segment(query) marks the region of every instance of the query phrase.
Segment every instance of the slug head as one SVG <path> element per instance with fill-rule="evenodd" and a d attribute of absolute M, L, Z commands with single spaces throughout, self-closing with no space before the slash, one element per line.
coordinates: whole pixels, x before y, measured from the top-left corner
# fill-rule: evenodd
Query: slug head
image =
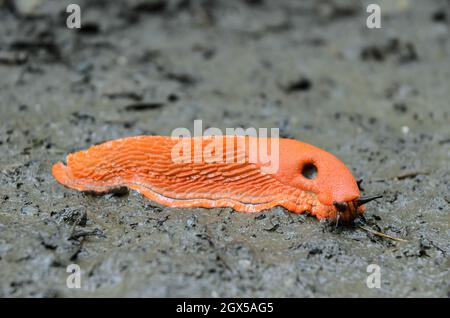
<path fill-rule="evenodd" d="M 323 150 L 308 144 L 294 140 L 286 139 L 282 139 L 280 143 L 280 161 L 279 170 L 276 175 L 279 180 L 289 185 L 312 193 L 314 198 L 318 200 L 323 209 L 321 217 L 325 217 L 339 219 L 345 221 L 352 221 L 358 214 L 362 214 L 364 210 L 363 204 L 368 203 L 367 198 L 361 198 L 358 184 L 349 169 L 345 166 L 343 162 L 333 155 Z"/>

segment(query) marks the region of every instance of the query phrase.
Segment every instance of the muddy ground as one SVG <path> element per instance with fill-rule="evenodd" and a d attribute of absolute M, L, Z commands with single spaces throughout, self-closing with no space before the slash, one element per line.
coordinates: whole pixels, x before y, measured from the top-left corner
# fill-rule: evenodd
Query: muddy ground
<path fill-rule="evenodd" d="M 382 29 L 369 30 L 365 25 L 366 9 L 361 1 L 165 1 L 80 1 L 83 29 L 79 31 L 65 28 L 65 4 L 73 1 L 0 1 L 0 297 L 131 296 L 187 296 L 366 297 L 448 297 L 450 292 L 450 215 L 450 105 L 450 14 L 448 1 L 378 1 L 382 8 Z M 169 135 L 175 127 L 193 128 L 193 119 L 202 119 L 205 127 L 279 127 L 282 135 L 312 143 L 339 156 L 363 182 L 364 194 L 384 194 L 384 199 L 368 205 L 366 220 L 372 228 L 409 241 L 405 243 L 384 239 L 356 228 L 340 227 L 278 208 L 258 214 L 237 213 L 230 209 L 179 209 L 160 206 L 134 192 L 123 195 L 92 196 L 62 187 L 50 174 L 52 164 L 65 158 L 66 154 L 106 140 L 141 134 Z M 77 263 L 81 269 L 81 289 L 66 288 L 66 266 Z M 366 286 L 368 264 L 381 266 L 381 288 L 370 289 Z"/>

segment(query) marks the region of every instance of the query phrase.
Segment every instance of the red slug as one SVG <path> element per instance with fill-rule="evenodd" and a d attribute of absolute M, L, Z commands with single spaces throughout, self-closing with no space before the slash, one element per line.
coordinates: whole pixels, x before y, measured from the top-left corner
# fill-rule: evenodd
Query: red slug
<path fill-rule="evenodd" d="M 60 162 L 53 166 L 52 173 L 58 182 L 70 188 L 85 192 L 106 193 L 125 187 L 136 190 L 148 198 L 161 204 L 173 207 L 202 207 L 206 208 L 229 207 L 242 212 L 258 212 L 278 205 L 296 213 L 308 212 L 319 219 L 326 218 L 350 221 L 364 212 L 364 204 L 379 197 L 361 197 L 357 183 L 348 168 L 335 156 L 314 146 L 296 140 L 281 138 L 263 138 L 243 136 L 217 136 L 186 138 L 174 138 L 163 136 L 138 136 L 109 141 L 72 154 L 67 156 L 67 166 Z"/>

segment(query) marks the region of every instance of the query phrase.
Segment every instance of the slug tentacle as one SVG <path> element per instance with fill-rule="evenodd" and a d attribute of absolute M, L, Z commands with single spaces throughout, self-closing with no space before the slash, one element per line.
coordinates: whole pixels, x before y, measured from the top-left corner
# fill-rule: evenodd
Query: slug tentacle
<path fill-rule="evenodd" d="M 375 196 L 361 197 L 356 200 L 355 199 L 355 203 L 358 207 L 363 205 L 369 202 L 383 197 L 382 195 L 377 195 Z"/>

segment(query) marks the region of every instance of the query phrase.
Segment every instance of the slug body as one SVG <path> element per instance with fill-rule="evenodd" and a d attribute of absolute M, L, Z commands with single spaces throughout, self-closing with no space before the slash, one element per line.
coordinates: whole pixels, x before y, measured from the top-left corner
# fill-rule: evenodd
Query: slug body
<path fill-rule="evenodd" d="M 364 212 L 357 183 L 348 168 L 335 156 L 314 146 L 296 140 L 280 138 L 262 138 L 243 136 L 218 136 L 183 138 L 174 138 L 163 136 L 137 136 L 109 141 L 72 154 L 67 156 L 67 166 L 60 162 L 53 166 L 52 173 L 58 182 L 70 188 L 85 192 L 106 193 L 125 187 L 135 190 L 152 200 L 164 205 L 174 207 L 229 207 L 242 212 L 258 212 L 278 205 L 296 213 L 308 212 L 318 218 L 340 218 L 345 221 L 353 220 L 357 215 Z M 257 150 L 266 149 L 278 160 L 275 171 L 267 171 L 267 162 L 259 155 L 252 159 L 250 153 L 256 143 Z M 185 160 L 174 160 L 174 154 L 183 154 Z M 178 152 L 181 141 L 185 147 Z M 205 156 L 205 151 L 209 151 L 210 157 Z"/>

